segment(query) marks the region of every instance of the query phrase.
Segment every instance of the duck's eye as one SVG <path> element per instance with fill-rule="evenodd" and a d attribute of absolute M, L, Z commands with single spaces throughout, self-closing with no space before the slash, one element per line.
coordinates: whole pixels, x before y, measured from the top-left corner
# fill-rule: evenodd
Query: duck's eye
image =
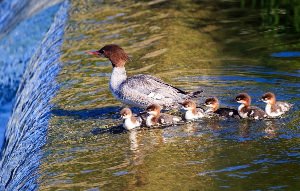
<path fill-rule="evenodd" d="M 104 54 L 104 50 L 102 49 L 98 51 L 100 54 Z"/>

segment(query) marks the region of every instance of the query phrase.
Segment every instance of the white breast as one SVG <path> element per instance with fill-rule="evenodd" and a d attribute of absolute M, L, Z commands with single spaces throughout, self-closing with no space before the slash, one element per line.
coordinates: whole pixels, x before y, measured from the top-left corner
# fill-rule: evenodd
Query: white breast
<path fill-rule="evenodd" d="M 201 118 L 204 116 L 201 112 L 198 112 L 195 116 L 195 113 L 194 115 L 192 111 L 186 111 L 185 116 L 185 120 L 193 120 Z"/>
<path fill-rule="evenodd" d="M 285 105 L 281 104 L 278 106 L 281 108 L 281 112 L 278 108 L 278 110 L 274 112 L 272 112 L 271 108 L 271 104 L 267 104 L 265 108 L 265 112 L 266 112 L 268 116 L 273 117 L 277 117 L 285 113 L 288 109 Z"/>
<path fill-rule="evenodd" d="M 245 113 L 241 111 L 245 106 L 246 105 L 242 104 L 238 107 L 238 111 L 239 115 L 243 118 L 248 118 L 247 113 Z"/>
<path fill-rule="evenodd" d="M 153 124 L 153 122 L 151 121 L 154 116 L 153 115 L 149 115 L 148 117 L 147 115 L 146 121 L 146 125 L 147 127 L 151 127 Z"/>
<path fill-rule="evenodd" d="M 140 126 L 141 125 L 140 122 L 136 121 L 137 122 L 132 122 L 132 121 L 129 117 L 127 120 L 126 118 L 123 124 L 123 126 L 126 130 L 130 130 Z"/>

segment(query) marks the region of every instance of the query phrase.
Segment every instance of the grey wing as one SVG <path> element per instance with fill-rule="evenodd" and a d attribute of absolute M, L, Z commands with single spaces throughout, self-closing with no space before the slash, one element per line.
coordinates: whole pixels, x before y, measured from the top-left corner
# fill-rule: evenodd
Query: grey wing
<path fill-rule="evenodd" d="M 258 107 L 254 106 L 251 106 L 251 110 L 248 114 L 249 117 L 258 116 L 259 118 L 263 118 L 267 115 L 266 114 L 263 110 Z"/>
<path fill-rule="evenodd" d="M 162 113 L 160 117 L 159 118 L 159 122 L 162 124 L 171 124 L 173 121 L 173 116 L 170 116 L 172 115 Z"/>
<path fill-rule="evenodd" d="M 164 82 L 160 79 L 149 75 L 136 75 L 127 79 L 121 86 L 121 92 L 122 90 L 124 95 L 128 94 L 127 96 L 131 97 L 131 94 L 134 94 L 134 96 L 142 101 L 150 102 L 159 104 L 159 100 L 165 103 L 180 101 L 185 97 L 187 93 Z"/>
<path fill-rule="evenodd" d="M 285 102 L 277 102 L 276 106 L 275 104 L 276 108 L 275 110 L 279 110 L 281 112 L 285 112 L 289 110 L 292 106 L 292 104 Z"/>
<path fill-rule="evenodd" d="M 199 107 L 197 108 L 197 112 L 204 113 L 205 113 L 204 109 Z"/>

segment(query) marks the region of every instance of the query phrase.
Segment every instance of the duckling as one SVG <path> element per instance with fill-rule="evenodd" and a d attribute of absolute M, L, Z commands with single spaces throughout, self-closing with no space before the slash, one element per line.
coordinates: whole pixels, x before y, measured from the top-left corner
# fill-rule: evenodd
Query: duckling
<path fill-rule="evenodd" d="M 206 110 L 206 113 L 212 113 L 216 114 L 221 117 L 230 118 L 230 117 L 237 118 L 241 118 L 237 110 L 236 109 L 228 108 L 219 108 L 219 100 L 215 97 L 213 98 L 209 98 L 205 100 L 205 106 L 209 108 L 210 109 Z"/>
<path fill-rule="evenodd" d="M 190 100 L 187 100 L 182 103 L 183 108 L 185 111 L 184 115 L 184 119 L 187 121 L 195 120 L 201 118 L 205 117 L 204 116 L 204 110 L 200 108 L 197 109 L 196 107 L 196 103 L 194 101 Z"/>
<path fill-rule="evenodd" d="M 135 115 L 134 117 L 132 111 L 128 108 L 123 108 L 120 112 L 120 114 L 123 120 L 123 127 L 127 130 L 131 130 L 137 127 L 140 127 L 142 122 L 142 119 L 140 117 L 136 118 Z"/>
<path fill-rule="evenodd" d="M 250 106 L 251 104 L 251 97 L 246 93 L 242 93 L 237 96 L 236 97 L 236 101 L 241 104 L 238 108 L 238 112 L 240 116 L 240 117 L 245 118 L 262 119 L 266 117 L 267 116 L 265 112 L 259 108 L 254 106 Z"/>
<path fill-rule="evenodd" d="M 265 111 L 269 117 L 277 117 L 282 115 L 288 111 L 292 106 L 292 104 L 286 102 L 282 102 L 276 101 L 276 98 L 274 93 L 268 92 L 262 96 L 262 101 L 266 103 Z"/>
<path fill-rule="evenodd" d="M 181 118 L 177 116 L 174 116 L 169 114 L 161 113 L 161 107 L 157 104 L 150 104 L 152 105 L 148 106 L 146 110 L 149 115 L 147 116 L 146 121 L 146 126 L 149 127 L 157 125 L 162 125 L 175 124 L 180 121 L 181 121 Z"/>

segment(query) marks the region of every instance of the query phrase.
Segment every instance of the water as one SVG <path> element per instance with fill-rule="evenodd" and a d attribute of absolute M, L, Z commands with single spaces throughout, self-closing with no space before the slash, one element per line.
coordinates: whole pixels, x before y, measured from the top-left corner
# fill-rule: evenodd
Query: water
<path fill-rule="evenodd" d="M 47 136 L 43 133 L 41 145 L 45 144 L 41 152 L 31 151 L 41 157 L 36 159 L 39 164 L 37 185 L 40 190 L 215 190 L 221 189 L 236 190 L 296 190 L 300 189 L 299 158 L 300 143 L 299 96 L 300 63 L 297 54 L 300 48 L 299 13 L 299 3 L 295 1 L 259 1 L 252 0 L 208 1 L 204 0 L 194 1 L 168 1 L 162 0 L 133 2 L 105 1 L 79 1 L 71 1 L 68 24 L 65 30 L 61 57 L 62 67 L 57 78 L 60 88 L 51 102 L 54 106 L 50 120 L 41 130 L 47 130 Z M 129 75 L 141 73 L 152 74 L 187 91 L 204 90 L 203 96 L 196 101 L 201 104 L 206 97 L 217 96 L 223 105 L 237 108 L 234 98 L 239 92 L 247 92 L 253 97 L 253 104 L 263 108 L 264 104 L 257 101 L 264 92 L 274 91 L 279 99 L 294 103 L 292 110 L 282 118 L 258 121 L 238 120 L 203 120 L 198 122 L 158 129 L 145 129 L 129 132 L 123 131 L 118 127 L 121 123 L 118 113 L 123 106 L 111 94 L 108 89 L 108 81 L 111 70 L 111 65 L 108 60 L 91 57 L 83 52 L 98 49 L 109 42 L 121 45 L 129 54 L 132 60 L 125 66 Z M 33 172 L 24 170 L 19 175 Z M 28 107 L 28 112 L 34 109 Z"/>
<path fill-rule="evenodd" d="M 36 181 L 39 176 L 37 172 L 40 162 L 42 154 L 41 147 L 45 144 L 46 140 L 47 128 L 50 116 L 50 112 L 52 105 L 50 101 L 53 97 L 58 89 L 58 85 L 54 79 L 57 75 L 60 67 L 60 51 L 64 29 L 64 24 L 67 19 L 67 3 L 50 9 L 56 9 L 57 14 L 50 28 L 35 53 L 31 58 L 22 78 L 16 97 L 14 108 L 7 126 L 5 137 L 5 142 L 0 161 L 0 190 L 36 190 L 38 186 Z M 46 10 L 48 14 L 52 10 Z M 57 11 L 60 6 L 61 8 Z"/>
<path fill-rule="evenodd" d="M 65 35 L 62 61 L 64 65 L 58 78 L 62 86 L 54 101 L 56 106 L 49 126 L 47 143 L 44 149 L 45 154 L 40 169 L 40 190 L 49 190 L 61 188 L 67 190 L 215 190 L 219 189 L 238 190 L 296 190 L 300 188 L 299 159 L 299 109 L 300 65 L 298 57 L 285 57 L 271 56 L 276 53 L 298 51 L 300 46 L 298 16 L 299 3 L 265 1 L 261 4 L 255 1 L 178 1 L 169 2 L 165 1 L 120 2 L 89 2 L 73 1 L 70 13 L 70 19 Z M 241 92 L 247 92 L 252 96 L 254 105 L 264 107 L 263 103 L 257 101 L 264 92 L 273 91 L 278 95 L 278 99 L 287 101 L 295 104 L 291 112 L 283 118 L 261 121 L 233 120 L 208 120 L 160 129 L 144 129 L 132 132 L 112 131 L 101 133 L 101 128 L 117 128 L 120 123 L 118 113 L 122 105 L 114 99 L 108 89 L 108 80 L 112 65 L 106 60 L 85 55 L 84 51 L 99 48 L 108 43 L 115 43 L 120 45 L 131 55 L 132 61 L 125 66 L 129 74 L 150 73 L 188 91 L 203 89 L 205 93 L 197 102 L 201 103 L 206 97 L 217 96 L 225 106 L 237 107 L 234 97 Z"/>
<path fill-rule="evenodd" d="M 4 133 L 7 122 L 11 113 L 13 102 L 15 96 L 27 64 L 41 42 L 45 34 L 48 30 L 55 14 L 59 6 L 53 6 L 49 8 L 46 6 L 43 11 L 39 12 L 39 9 L 35 10 L 36 15 L 35 15 L 27 19 L 19 18 L 25 15 L 17 11 L 15 6 L 9 6 L 12 2 L 2 1 L 0 7 L 1 16 L 0 20 L 4 22 L 0 24 L 0 50 L 1 54 L 0 59 L 0 108 L 1 112 L 0 117 L 0 147 L 1 149 L 4 138 Z M 8 23 L 8 17 L 13 15 L 13 12 L 16 20 L 25 19 L 17 25 L 16 28 L 10 28 L 15 24 Z M 41 1 L 35 5 L 43 8 L 42 3 L 45 7 L 44 1 Z M 33 7 L 25 6 L 25 10 L 29 10 Z M 6 33 L 1 31 L 6 28 Z M 10 7 L 10 11 L 7 11 L 8 7 Z M 3 3 L 7 3 L 4 6 Z"/>

